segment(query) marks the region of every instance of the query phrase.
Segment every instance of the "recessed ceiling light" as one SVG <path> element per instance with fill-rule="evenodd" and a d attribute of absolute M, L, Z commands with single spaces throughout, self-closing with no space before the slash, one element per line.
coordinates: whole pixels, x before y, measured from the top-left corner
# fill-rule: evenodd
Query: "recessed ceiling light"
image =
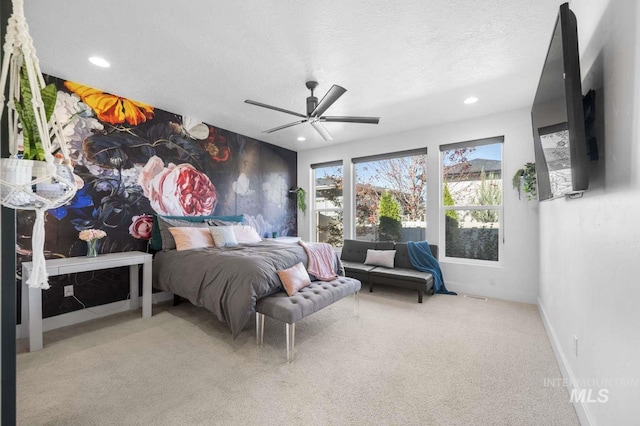
<path fill-rule="evenodd" d="M 477 102 L 479 98 L 471 96 L 464 100 L 464 103 L 467 104 L 472 104 Z"/>
<path fill-rule="evenodd" d="M 110 63 L 103 58 L 95 56 L 93 56 L 89 58 L 89 61 L 93 64 L 97 66 L 105 68 L 110 67 Z"/>
<path fill-rule="evenodd" d="M 296 139 L 299 141 L 305 141 L 306 139 L 307 138 L 301 136 Z"/>

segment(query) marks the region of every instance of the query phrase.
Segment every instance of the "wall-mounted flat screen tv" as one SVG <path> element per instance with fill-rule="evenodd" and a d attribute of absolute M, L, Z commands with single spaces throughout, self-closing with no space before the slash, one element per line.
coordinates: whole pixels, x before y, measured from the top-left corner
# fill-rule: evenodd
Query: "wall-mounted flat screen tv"
<path fill-rule="evenodd" d="M 588 188 L 588 167 L 579 58 L 576 17 L 566 3 L 561 5 L 532 108 L 532 119 L 536 164 L 538 200 L 543 200 L 580 194 Z"/>

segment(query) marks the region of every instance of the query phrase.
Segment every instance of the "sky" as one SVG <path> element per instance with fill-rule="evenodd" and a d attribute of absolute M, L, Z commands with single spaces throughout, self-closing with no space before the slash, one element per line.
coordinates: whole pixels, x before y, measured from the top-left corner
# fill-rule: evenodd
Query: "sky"
<path fill-rule="evenodd" d="M 502 142 L 493 144 L 477 146 L 472 152 L 467 155 L 467 160 L 478 159 L 501 160 Z M 342 166 L 333 166 L 330 167 L 315 169 L 316 173 L 315 178 L 321 178 L 333 175 L 342 175 Z M 373 172 L 371 171 L 365 171 L 361 170 L 367 165 L 364 163 L 358 163 L 356 166 L 356 174 L 360 174 L 357 179 L 366 181 L 371 179 Z M 443 157 L 443 164 L 448 165 L 447 157 Z M 366 174 L 363 177 L 362 173 Z"/>
<path fill-rule="evenodd" d="M 476 146 L 472 152 L 467 155 L 468 160 L 478 159 L 501 160 L 502 143 L 495 143 L 493 144 Z M 443 165 L 450 165 L 451 163 L 444 156 L 443 161 Z"/>

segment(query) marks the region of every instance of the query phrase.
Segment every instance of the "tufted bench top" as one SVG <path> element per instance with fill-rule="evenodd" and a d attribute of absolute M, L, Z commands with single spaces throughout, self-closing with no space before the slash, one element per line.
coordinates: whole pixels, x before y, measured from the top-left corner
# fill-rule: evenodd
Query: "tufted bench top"
<path fill-rule="evenodd" d="M 309 286 L 302 289 L 292 296 L 290 298 L 285 291 L 258 300 L 256 306 L 256 312 L 260 313 L 288 324 L 292 324 L 347 296 L 355 293 L 359 291 L 361 287 L 361 282 L 357 279 L 341 276 L 331 281 L 315 281 Z"/>

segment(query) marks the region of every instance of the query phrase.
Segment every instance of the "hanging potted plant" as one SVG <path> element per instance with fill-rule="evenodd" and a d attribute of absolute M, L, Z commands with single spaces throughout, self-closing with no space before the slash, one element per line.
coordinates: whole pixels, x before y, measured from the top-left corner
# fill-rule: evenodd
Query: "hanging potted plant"
<path fill-rule="evenodd" d="M 36 214 L 32 237 L 32 255 L 33 269 L 27 283 L 32 288 L 49 289 L 44 252 L 45 230 L 45 211 L 65 204 L 71 200 L 77 191 L 67 147 L 62 133 L 62 129 L 54 111 L 57 94 L 54 84 L 46 87 L 24 15 L 22 0 L 13 0 L 13 12 L 8 23 L 3 46 L 3 57 L 0 79 L 3 93 L 8 83 L 8 139 L 10 158 L 2 158 L 0 170 L 0 201 L 3 206 L 14 209 L 34 210 Z M 54 160 L 52 142 L 54 137 L 62 159 Z M 3 100 L 0 104 L 0 117 L 2 117 L 5 105 Z"/>
<path fill-rule="evenodd" d="M 36 119 L 32 105 L 33 97 L 31 90 L 28 73 L 24 64 L 20 71 L 20 99 L 14 99 L 14 104 L 22 130 L 21 134 L 23 139 L 23 159 L 28 160 L 45 161 L 45 153 L 37 124 Z M 54 111 L 57 95 L 57 90 L 54 84 L 49 84 L 40 90 L 40 94 L 43 102 L 46 122 L 49 122 Z"/>
<path fill-rule="evenodd" d="M 306 211 L 306 192 L 303 188 L 299 187 L 297 187 L 293 189 L 288 192 L 297 194 L 296 195 L 296 200 L 298 209 L 304 214 Z"/>
<path fill-rule="evenodd" d="M 33 107 L 33 93 L 26 65 L 20 66 L 19 81 L 19 93 L 14 93 L 13 104 L 20 125 L 20 129 L 15 129 L 18 149 L 22 148 L 21 153 L 6 159 L 2 159 L 2 181 L 10 185 L 3 185 L 1 193 L 3 201 L 20 208 L 37 207 L 62 196 L 65 204 L 68 200 L 64 195 L 73 189 L 68 182 L 74 182 L 73 173 L 69 165 L 63 163 L 58 159 L 54 159 L 52 163 L 46 161 L 47 155 L 42 141 L 41 130 L 48 132 L 48 128 L 40 129 L 38 125 L 38 118 Z M 45 121 L 48 124 L 54 112 L 57 96 L 57 90 L 54 84 L 49 84 L 39 90 Z M 61 183 L 58 177 L 66 179 L 67 183 Z M 18 143 L 22 139 L 22 146 Z"/>
<path fill-rule="evenodd" d="M 517 170 L 513 177 L 512 182 L 513 187 L 518 190 L 519 200 L 521 195 L 521 191 L 524 191 L 527 195 L 527 199 L 530 200 L 537 198 L 537 191 L 536 178 L 535 163 L 527 162 L 529 163 L 525 163 L 524 168 Z"/>

